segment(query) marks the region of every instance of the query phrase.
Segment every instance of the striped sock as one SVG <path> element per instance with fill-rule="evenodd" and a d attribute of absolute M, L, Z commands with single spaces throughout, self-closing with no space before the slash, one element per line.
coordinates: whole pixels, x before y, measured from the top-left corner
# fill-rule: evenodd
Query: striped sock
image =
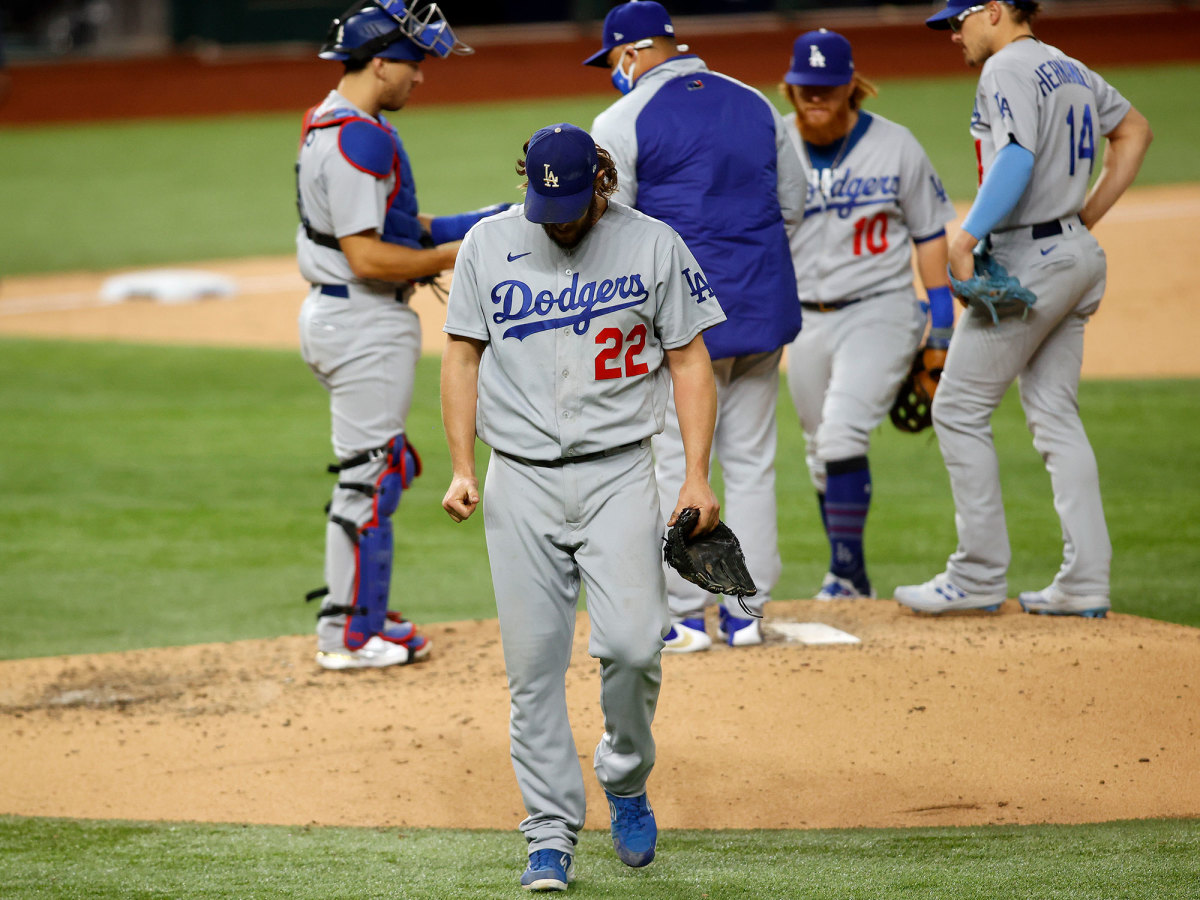
<path fill-rule="evenodd" d="M 830 570 L 834 575 L 851 580 L 859 591 L 865 595 L 870 595 L 870 586 L 866 571 L 863 544 L 863 534 L 870 504 L 871 480 L 867 457 L 861 456 L 826 463 L 827 482 L 824 507 L 831 550 Z"/>

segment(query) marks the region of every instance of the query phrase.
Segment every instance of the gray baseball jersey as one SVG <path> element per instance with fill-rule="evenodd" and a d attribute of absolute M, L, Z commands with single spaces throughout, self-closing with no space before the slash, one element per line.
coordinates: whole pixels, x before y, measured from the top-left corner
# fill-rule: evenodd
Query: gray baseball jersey
<path fill-rule="evenodd" d="M 924 150 L 908 129 L 881 116 L 860 111 L 858 123 L 848 137 L 844 150 L 831 168 L 815 165 L 796 127 L 796 113 L 786 115 L 787 131 L 801 161 L 807 181 L 802 222 L 789 235 L 800 299 L 806 302 L 827 302 L 868 297 L 907 288 L 912 284 L 911 240 L 919 241 L 940 234 L 956 213 Z"/>
<path fill-rule="evenodd" d="M 397 283 L 364 280 L 355 275 L 342 251 L 312 240 L 302 221 L 296 236 L 298 264 L 303 277 L 312 284 L 299 315 L 301 355 L 330 397 L 333 451 L 339 460 L 347 460 L 396 440 L 403 446 L 405 423 L 412 402 L 415 371 L 421 352 L 421 334 L 418 314 L 406 303 L 397 302 Z M 380 177 L 356 166 L 339 146 L 340 128 L 308 126 L 333 119 L 372 118 L 334 90 L 306 118 L 296 173 L 298 204 L 313 233 L 339 238 L 369 230 L 383 233 L 389 201 L 397 187 L 395 174 Z M 362 528 L 375 517 L 374 494 L 355 489 L 354 485 L 375 485 L 385 472 L 386 458 L 377 454 L 342 472 L 329 501 L 325 547 L 325 577 L 328 591 L 322 610 L 362 604 L 363 585 L 369 582 L 383 592 L 391 582 L 390 521 L 387 551 L 372 557 L 369 576 L 359 566 L 362 537 L 353 542 L 341 522 Z M 339 653 L 351 645 L 344 643 L 357 618 L 327 614 L 317 620 L 318 649 L 324 653 Z M 394 635 L 395 626 L 387 624 L 380 634 L 387 641 Z"/>
<path fill-rule="evenodd" d="M 959 543 L 946 567 L 951 582 L 969 593 L 1004 596 L 1011 557 L 989 417 L 1014 379 L 1019 379 L 1021 400 L 1035 445 L 1046 462 L 1065 541 L 1064 559 L 1053 585 L 1067 594 L 1108 598 L 1112 547 L 1106 527 L 1095 457 L 1080 419 L 1077 399 L 1085 323 L 1100 305 L 1106 282 L 1105 254 L 1078 217 L 1104 134 L 1111 132 L 1131 109 L 1127 100 L 1088 67 L 1031 37 L 1012 42 L 988 59 L 982 70 L 971 123 L 982 180 L 999 150 L 1013 140 L 1035 155 L 1030 183 L 1014 209 L 987 239 L 992 255 L 1038 299 L 1027 318 L 1002 319 L 998 325 L 975 313 L 961 315 L 934 404 L 934 420 L 954 495 Z"/>
<path fill-rule="evenodd" d="M 520 206 L 483 221 L 469 232 L 459 253 L 447 308 L 446 332 L 505 345 L 505 352 L 483 354 L 479 376 L 478 434 L 489 446 L 508 454 L 543 460 L 587 454 L 647 438 L 663 429 L 669 376 L 663 364 L 665 350 L 684 346 L 704 329 L 725 319 L 692 254 L 672 228 L 615 201 L 575 252 L 564 252 L 548 239 L 540 226 L 527 221 Z"/>
<path fill-rule="evenodd" d="M 995 230 L 1000 231 L 1020 225 L 1032 225 L 1080 212 L 1103 137 L 1117 126 L 1132 106 L 1098 74 L 1051 46 L 1032 38 L 1011 43 L 984 63 L 977 89 L 971 124 L 982 180 L 998 152 L 1012 140 L 1034 153 L 1036 162 L 1030 183 L 1018 203 Z"/>
<path fill-rule="evenodd" d="M 487 342 L 477 371 L 477 434 L 494 449 L 487 472 L 483 508 L 491 570 L 511 695 L 510 735 L 513 766 L 528 815 L 521 825 L 531 852 L 542 849 L 572 852 L 585 819 L 585 790 L 563 695 L 563 675 L 570 659 L 580 585 L 586 587 L 591 626 L 589 652 L 600 661 L 604 729 L 592 761 L 601 786 L 620 797 L 642 794 L 656 755 L 651 728 L 661 677 L 660 652 L 669 622 L 661 554 L 663 527 L 648 436 L 662 429 L 669 391 L 665 350 L 686 346 L 705 328 L 725 319 L 691 253 L 671 227 L 613 201 L 578 247 L 563 251 L 518 206 L 474 225 L 460 249 L 447 309 L 446 332 Z M 555 461 L 616 449 L 622 452 L 564 464 L 536 465 L 529 461 Z"/>
<path fill-rule="evenodd" d="M 314 231 L 340 238 L 368 230 L 381 231 L 390 195 L 395 185 L 395 175 L 380 178 L 351 164 L 339 149 L 339 128 L 324 128 L 308 131 L 299 152 L 297 187 L 300 205 Z M 310 241 L 302 224 L 298 227 L 296 240 L 298 261 L 302 276 L 312 284 L 346 284 L 360 282 L 341 251 Z M 336 110 L 352 112 L 366 119 L 373 119 L 336 91 L 332 91 L 310 116 L 313 122 Z M 395 291 L 395 285 L 378 284 L 380 291 Z"/>

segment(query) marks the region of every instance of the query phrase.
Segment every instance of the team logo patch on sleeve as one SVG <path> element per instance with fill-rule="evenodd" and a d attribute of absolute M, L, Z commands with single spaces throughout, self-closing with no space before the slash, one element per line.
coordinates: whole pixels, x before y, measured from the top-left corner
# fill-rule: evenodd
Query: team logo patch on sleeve
<path fill-rule="evenodd" d="M 704 88 L 704 82 L 700 79 L 693 79 L 687 83 L 686 90 L 691 91 L 699 90 Z"/>

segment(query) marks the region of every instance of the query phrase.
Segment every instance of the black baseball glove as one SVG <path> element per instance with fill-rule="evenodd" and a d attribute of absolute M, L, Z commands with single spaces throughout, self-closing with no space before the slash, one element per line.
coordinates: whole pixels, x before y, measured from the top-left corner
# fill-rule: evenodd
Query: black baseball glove
<path fill-rule="evenodd" d="M 924 347 L 917 351 L 907 375 L 901 383 L 889 412 L 892 423 L 901 431 L 915 433 L 932 426 L 932 404 L 945 364 L 951 329 L 945 328 L 932 330 Z"/>
<path fill-rule="evenodd" d="M 974 252 L 974 274 L 971 278 L 959 281 L 951 274 L 949 279 L 952 293 L 973 310 L 990 317 L 997 325 L 1000 319 L 1018 315 L 1024 318 L 1036 302 L 1036 296 L 1026 288 L 984 249 L 980 248 Z"/>
<path fill-rule="evenodd" d="M 730 528 L 721 521 L 710 531 L 695 537 L 689 536 L 699 519 L 699 509 L 688 507 L 680 512 L 674 525 L 669 528 L 664 543 L 664 558 L 682 577 L 712 593 L 739 597 L 752 596 L 758 592 L 748 571 L 739 541 Z M 743 602 L 742 609 L 754 617 L 762 617 L 747 608 Z"/>
<path fill-rule="evenodd" d="M 932 425 L 932 406 L 933 396 L 929 389 L 929 373 L 926 369 L 924 358 L 925 350 L 921 349 L 915 356 L 909 372 L 900 386 L 889 412 L 892 423 L 901 431 L 912 433 L 920 432 Z"/>

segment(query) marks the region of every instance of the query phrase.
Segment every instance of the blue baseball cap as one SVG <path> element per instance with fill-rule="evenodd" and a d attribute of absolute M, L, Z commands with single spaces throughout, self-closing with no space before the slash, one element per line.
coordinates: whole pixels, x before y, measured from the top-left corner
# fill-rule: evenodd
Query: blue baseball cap
<path fill-rule="evenodd" d="M 987 5 L 976 0 L 948 0 L 946 8 L 926 19 L 927 27 L 938 30 L 948 30 L 950 26 L 949 21 L 972 7 Z M 1017 0 L 999 0 L 999 2 L 1007 2 L 1015 6 L 1021 5 Z"/>
<path fill-rule="evenodd" d="M 594 140 L 586 131 L 568 123 L 560 123 L 539 129 L 530 140 L 526 156 L 525 168 L 528 180 L 523 214 L 529 221 L 541 224 L 562 224 L 576 221 L 586 212 L 594 194 L 594 183 L 598 165 L 598 157 Z"/>
<path fill-rule="evenodd" d="M 806 86 L 836 86 L 848 84 L 854 79 L 854 65 L 850 42 L 842 35 L 823 28 L 802 34 L 795 40 L 790 68 L 783 78 L 787 84 Z"/>
<path fill-rule="evenodd" d="M 603 29 L 603 49 L 584 60 L 582 64 L 606 68 L 608 54 L 614 47 L 648 38 L 659 36 L 674 36 L 674 28 L 670 16 L 662 5 L 654 0 L 631 0 L 610 10 L 605 19 Z"/>

